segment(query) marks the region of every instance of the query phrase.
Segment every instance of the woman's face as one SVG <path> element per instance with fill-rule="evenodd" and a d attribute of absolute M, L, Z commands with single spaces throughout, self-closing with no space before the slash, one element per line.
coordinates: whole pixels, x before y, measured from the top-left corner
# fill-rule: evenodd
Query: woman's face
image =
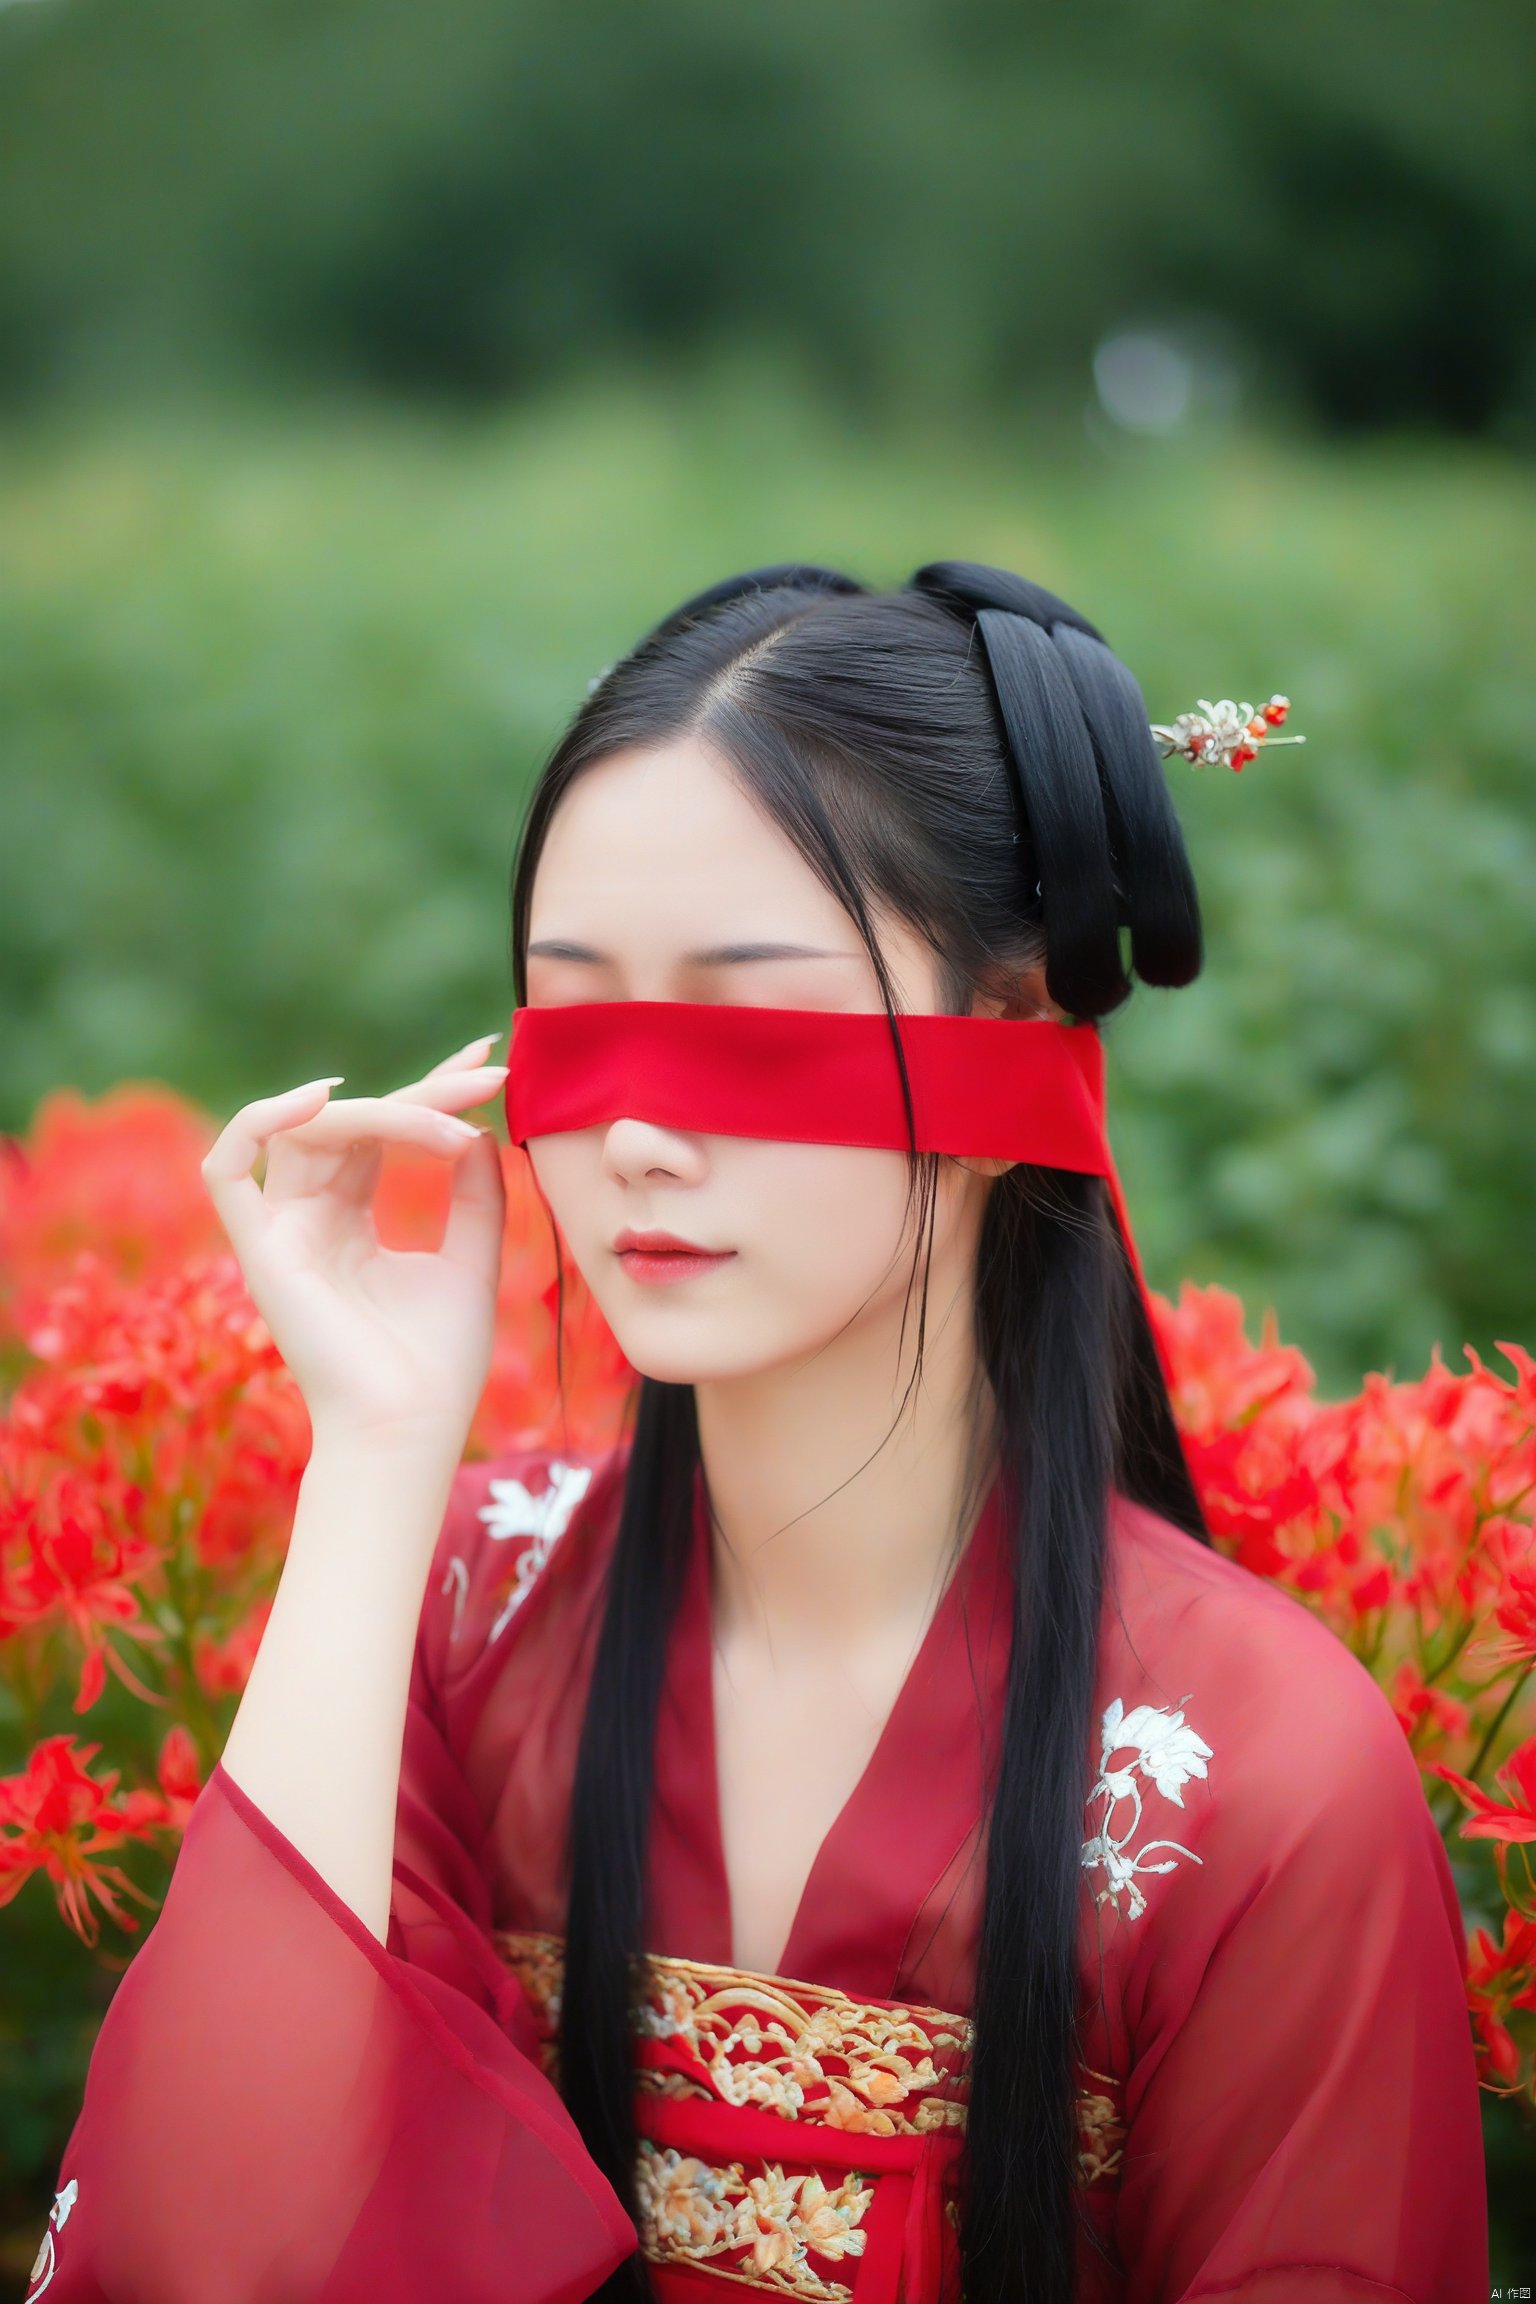
<path fill-rule="evenodd" d="M 863 1329 L 899 1325 L 914 1253 L 904 1152 L 706 1134 L 627 1118 L 529 1140 L 535 1173 L 574 1258 L 629 1362 L 646 1376 L 678 1383 L 737 1378 L 805 1360 Z M 876 974 L 854 924 L 789 840 L 710 751 L 691 738 L 659 749 L 616 754 L 584 772 L 562 800 L 549 827 L 533 885 L 527 967 L 529 1005 L 623 1000 L 716 1002 L 799 1009 L 881 1011 Z M 930 1290 L 934 1314 L 970 1276 L 987 1187 L 986 1175 L 1006 1163 L 940 1163 Z M 901 1009 L 929 1013 L 939 1008 L 937 963 L 925 941 L 898 921 L 876 924 Z M 652 1231 L 718 1253 L 718 1261 L 668 1266 L 623 1248 L 622 1235 Z"/>

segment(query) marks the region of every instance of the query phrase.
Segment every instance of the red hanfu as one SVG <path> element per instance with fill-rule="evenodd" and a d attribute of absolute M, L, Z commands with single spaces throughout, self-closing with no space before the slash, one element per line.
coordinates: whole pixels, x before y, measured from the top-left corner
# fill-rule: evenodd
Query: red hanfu
<path fill-rule="evenodd" d="M 65 2304 L 576 2304 L 635 2241 L 548 2077 L 560 1977 L 564 1819 L 623 1467 L 539 1452 L 468 1466 L 458 1474 L 422 1613 L 405 1738 L 390 1938 L 383 1948 L 220 1766 L 195 1806 L 162 1913 L 118 1989 L 99 2034 L 31 2297 Z M 1464 1939 L 1451 1872 L 1395 1715 L 1364 1667 L 1302 1605 L 1145 1510 L 1115 1497 L 1083 1856 L 1078 2162 L 1084 2200 L 1112 2262 L 1082 2248 L 1083 2304 L 1162 2304 L 1211 2297 L 1319 2304 L 1485 2304 L 1489 2268 L 1478 2093 L 1464 1998 Z M 775 1978 L 735 1971 L 715 1777 L 708 1528 L 701 1508 L 659 1721 L 644 1967 L 634 2016 L 642 2244 L 663 2304 L 727 2304 L 745 2288 L 820 2304 L 936 2304 L 956 2262 L 946 2189 L 964 2133 L 966 2052 L 982 1888 L 981 1789 L 999 1731 L 1010 1616 L 1005 1530 L 993 1491 L 868 1765 L 816 1856 Z"/>

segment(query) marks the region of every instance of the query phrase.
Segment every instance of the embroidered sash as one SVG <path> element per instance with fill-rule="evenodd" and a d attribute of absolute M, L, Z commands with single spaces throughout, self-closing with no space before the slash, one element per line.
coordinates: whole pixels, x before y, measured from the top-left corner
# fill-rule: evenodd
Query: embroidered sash
<path fill-rule="evenodd" d="M 637 2184 L 642 2252 L 657 2268 L 700 2273 L 815 2304 L 894 2304 L 899 2292 L 914 2304 L 939 2295 L 942 2269 L 955 2244 L 949 2183 L 965 2129 L 971 2024 L 964 2018 L 930 2007 L 857 2001 L 823 1986 L 655 1955 L 638 1964 L 633 2010 L 639 2144 Z M 501 1930 L 496 1947 L 529 1994 L 547 2074 L 558 2082 L 557 2032 L 563 1965 L 561 1938 Z M 1123 2124 L 1120 2083 L 1085 2067 L 1078 2095 L 1079 2180 L 1091 2186 L 1118 2175 Z"/>

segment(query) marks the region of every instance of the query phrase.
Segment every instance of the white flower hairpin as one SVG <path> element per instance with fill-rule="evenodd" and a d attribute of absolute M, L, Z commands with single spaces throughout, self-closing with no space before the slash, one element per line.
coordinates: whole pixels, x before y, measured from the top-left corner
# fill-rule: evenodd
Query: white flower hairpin
<path fill-rule="evenodd" d="M 1153 724 L 1151 734 L 1160 744 L 1164 758 L 1179 754 L 1195 765 L 1224 764 L 1239 772 L 1268 744 L 1304 744 L 1303 735 L 1277 736 L 1290 711 L 1290 699 L 1278 694 L 1257 710 L 1246 702 L 1199 700 L 1196 710 L 1182 713 L 1171 726 Z"/>

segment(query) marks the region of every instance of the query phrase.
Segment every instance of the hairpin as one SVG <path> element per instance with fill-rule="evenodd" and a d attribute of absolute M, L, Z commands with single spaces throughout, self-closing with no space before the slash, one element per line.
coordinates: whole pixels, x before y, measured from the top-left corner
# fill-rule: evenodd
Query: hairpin
<path fill-rule="evenodd" d="M 1178 753 L 1196 766 L 1222 762 L 1238 772 L 1253 760 L 1265 744 L 1301 744 L 1307 739 L 1299 734 L 1280 738 L 1275 732 L 1284 722 L 1291 706 L 1288 697 L 1276 694 L 1259 709 L 1227 699 L 1214 703 L 1200 698 L 1197 709 L 1181 714 L 1171 726 L 1153 724 L 1151 731 L 1166 758 Z"/>

